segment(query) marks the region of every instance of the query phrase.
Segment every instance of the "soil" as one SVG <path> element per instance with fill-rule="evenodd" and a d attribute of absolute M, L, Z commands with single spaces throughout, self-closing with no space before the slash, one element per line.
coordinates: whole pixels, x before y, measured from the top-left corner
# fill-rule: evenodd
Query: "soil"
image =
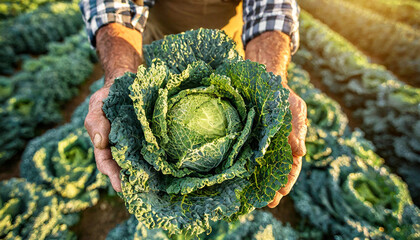
<path fill-rule="evenodd" d="M 300 217 L 298 213 L 296 211 L 294 207 L 294 204 L 292 200 L 289 196 L 284 196 L 286 197 L 283 197 L 279 204 L 276 208 L 270 208 L 266 207 L 262 210 L 267 211 L 271 213 L 279 220 L 283 223 L 289 223 L 293 227 L 297 227 L 300 221 Z"/>
<path fill-rule="evenodd" d="M 0 181 L 1 181 L 13 178 L 18 178 L 20 175 L 20 164 L 21 154 L 18 154 L 20 155 L 14 157 L 11 159 L 0 165 Z"/>
<path fill-rule="evenodd" d="M 123 201 L 120 197 L 116 196 L 108 197 L 107 193 L 103 192 L 98 203 L 94 206 L 87 209 L 83 211 L 81 215 L 81 219 L 78 224 L 72 227 L 71 230 L 74 231 L 80 240 L 89 240 L 93 239 L 98 240 L 105 239 L 109 231 L 116 227 L 117 224 L 121 223 L 129 218 L 130 216 L 124 205 Z"/>

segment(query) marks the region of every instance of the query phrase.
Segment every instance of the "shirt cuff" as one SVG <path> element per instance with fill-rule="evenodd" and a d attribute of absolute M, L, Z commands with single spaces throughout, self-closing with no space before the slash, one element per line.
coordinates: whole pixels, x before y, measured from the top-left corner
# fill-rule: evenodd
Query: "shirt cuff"
<path fill-rule="evenodd" d="M 252 17 L 245 19 L 244 18 L 245 22 L 242 36 L 242 40 L 245 46 L 251 40 L 261 34 L 267 31 L 272 31 L 277 30 L 282 32 L 290 36 L 291 40 L 290 44 L 291 54 L 294 54 L 297 50 L 299 46 L 299 22 L 298 18 L 299 14 L 299 8 L 298 7 L 290 9 L 286 12 L 285 9 L 273 11 L 269 13 L 265 12 L 262 16 Z"/>
<path fill-rule="evenodd" d="M 140 6 L 135 4 L 130 1 L 126 1 L 128 3 L 121 3 L 125 1 L 123 1 L 118 3 L 111 1 L 112 5 L 108 2 L 104 1 L 96 1 L 96 5 L 92 5 L 89 1 L 81 1 L 79 5 L 83 15 L 83 19 L 86 25 L 86 29 L 88 36 L 90 42 L 93 47 L 96 47 L 96 33 L 101 27 L 110 23 L 118 23 L 124 26 L 129 28 L 138 30 L 139 32 L 143 32 L 145 27 L 149 12 L 149 8 L 146 6 Z"/>

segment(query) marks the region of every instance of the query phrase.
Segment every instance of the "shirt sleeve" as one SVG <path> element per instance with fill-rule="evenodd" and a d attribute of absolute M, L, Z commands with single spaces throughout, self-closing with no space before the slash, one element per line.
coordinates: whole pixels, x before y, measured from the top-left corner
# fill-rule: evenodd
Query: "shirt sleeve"
<path fill-rule="evenodd" d="M 154 0 L 135 1 L 127 0 L 82 0 L 78 3 L 81 10 L 84 22 L 85 22 L 89 40 L 92 46 L 96 47 L 95 37 L 97 30 L 104 25 L 111 23 L 119 23 L 129 28 L 139 30 L 137 31 L 143 32 L 148 16 L 148 9 L 154 5 Z"/>
<path fill-rule="evenodd" d="M 291 51 L 293 55 L 297 51 L 299 44 L 299 17 L 300 9 L 295 0 L 244 0 L 243 9 L 243 13 L 244 25 L 242 39 L 245 47 L 250 40 L 267 31 L 279 30 L 291 37 Z"/>

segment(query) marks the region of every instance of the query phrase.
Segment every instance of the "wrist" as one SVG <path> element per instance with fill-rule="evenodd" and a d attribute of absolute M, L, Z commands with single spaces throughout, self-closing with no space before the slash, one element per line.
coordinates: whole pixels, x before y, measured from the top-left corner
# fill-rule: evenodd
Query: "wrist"
<path fill-rule="evenodd" d="M 105 74 L 105 80 L 104 87 L 108 87 L 109 88 L 113 84 L 115 79 L 122 76 L 127 72 L 131 72 L 135 73 L 137 71 L 133 71 L 130 69 L 122 68 L 118 68 L 120 69 L 113 69 L 112 71 Z"/>
<path fill-rule="evenodd" d="M 126 71 L 136 73 L 138 66 L 142 64 L 142 34 L 136 30 L 128 28 L 120 24 L 115 23 L 111 23 L 100 28 L 97 33 L 96 38 L 98 55 L 105 73 L 105 86 L 111 86 L 115 78 L 123 75 Z"/>
<path fill-rule="evenodd" d="M 281 76 L 283 85 L 287 85 L 287 68 L 290 61 L 291 56 L 290 47 L 290 37 L 286 34 L 280 31 L 267 31 L 256 37 L 249 42 L 246 47 L 246 59 L 260 63 L 265 65 L 267 70 L 268 71 Z"/>

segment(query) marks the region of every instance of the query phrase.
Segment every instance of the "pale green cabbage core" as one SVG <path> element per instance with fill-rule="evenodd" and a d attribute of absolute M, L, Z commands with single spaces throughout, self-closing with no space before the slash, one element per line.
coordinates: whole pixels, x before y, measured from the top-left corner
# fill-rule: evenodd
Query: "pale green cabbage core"
<path fill-rule="evenodd" d="M 208 171 L 217 166 L 224 158 L 238 134 L 242 129 L 240 118 L 236 110 L 229 101 L 211 94 L 191 94 L 182 98 L 169 109 L 167 116 L 169 143 L 162 146 L 172 160 L 177 163 L 177 165 L 180 169 L 185 167 L 199 171 Z M 218 151 L 209 151 L 215 148 L 216 146 Z M 213 154 L 206 154 L 206 152 L 210 152 Z"/>
<path fill-rule="evenodd" d="M 198 135 L 200 137 L 212 139 L 226 135 L 227 127 L 227 121 L 224 112 L 224 105 L 230 104 L 219 98 L 204 94 L 193 94 L 195 95 L 190 95 L 180 100 L 168 113 L 169 121 L 169 129 L 174 132 L 190 130 L 194 135 Z"/>

